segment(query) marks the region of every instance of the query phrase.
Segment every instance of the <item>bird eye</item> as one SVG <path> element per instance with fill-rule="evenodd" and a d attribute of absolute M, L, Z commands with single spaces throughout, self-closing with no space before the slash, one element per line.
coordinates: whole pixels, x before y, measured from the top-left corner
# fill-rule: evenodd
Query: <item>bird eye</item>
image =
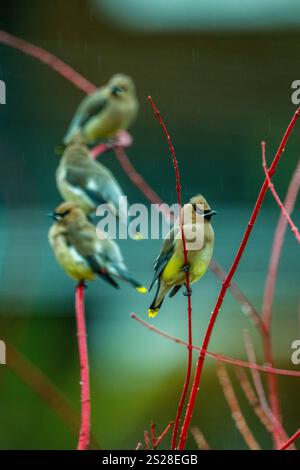
<path fill-rule="evenodd" d="M 63 217 L 64 217 L 70 213 L 70 209 L 67 210 L 61 214 L 62 216 Z"/>
<path fill-rule="evenodd" d="M 195 212 L 199 215 L 203 216 L 205 212 L 205 210 L 204 212 L 200 205 L 196 204 L 193 204 L 193 208 Z"/>
<path fill-rule="evenodd" d="M 112 87 L 111 85 L 111 92 L 114 96 L 118 96 L 125 90 L 122 87 L 113 85 Z"/>
<path fill-rule="evenodd" d="M 70 213 L 70 209 L 68 210 L 65 211 L 65 212 L 58 214 L 62 219 L 64 217 Z"/>

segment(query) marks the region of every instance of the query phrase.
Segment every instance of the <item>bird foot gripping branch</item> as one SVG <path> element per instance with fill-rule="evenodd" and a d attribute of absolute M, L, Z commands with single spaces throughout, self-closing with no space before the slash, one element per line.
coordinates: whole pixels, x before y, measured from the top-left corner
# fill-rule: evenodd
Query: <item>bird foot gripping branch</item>
<path fill-rule="evenodd" d="M 190 288 L 186 288 L 186 289 L 183 294 L 184 296 L 189 297 L 192 295 L 192 289 Z"/>
<path fill-rule="evenodd" d="M 182 271 L 186 273 L 190 271 L 190 265 L 188 264 L 186 264 L 182 267 Z"/>
<path fill-rule="evenodd" d="M 111 150 L 113 150 L 117 148 L 127 148 L 131 146 L 133 142 L 133 139 L 130 133 L 124 130 L 119 130 L 121 131 L 118 131 L 114 139 L 111 139 L 105 142 L 101 142 L 96 145 L 92 148 L 90 152 L 91 156 L 95 159 L 99 157 L 102 154 Z"/>

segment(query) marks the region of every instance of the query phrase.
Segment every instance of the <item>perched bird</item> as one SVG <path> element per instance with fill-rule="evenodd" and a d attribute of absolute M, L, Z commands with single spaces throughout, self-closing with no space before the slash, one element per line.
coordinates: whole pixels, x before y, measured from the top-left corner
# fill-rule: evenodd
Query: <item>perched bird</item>
<path fill-rule="evenodd" d="M 183 244 L 181 234 L 181 230 L 178 220 L 164 240 L 160 253 L 156 260 L 154 265 L 155 273 L 149 291 L 157 280 L 157 290 L 153 301 L 148 311 L 149 317 L 155 317 L 159 310 L 167 293 L 172 288 L 169 296 L 173 297 L 186 281 L 186 270 L 189 274 L 190 284 L 194 283 L 204 275 L 208 267 L 212 256 L 214 243 L 214 232 L 210 222 L 212 215 L 216 214 L 216 211 L 212 210 L 204 197 L 199 194 L 191 199 L 189 203 L 184 205 L 182 209 L 182 223 L 185 237 L 187 244 L 187 266 L 185 263 L 183 252 Z M 189 234 L 195 234 L 193 239 Z M 199 240 L 196 243 L 196 236 Z M 190 291 L 186 294 L 190 295 Z"/>
<path fill-rule="evenodd" d="M 56 208 L 54 212 L 51 214 L 55 221 L 49 231 L 49 241 L 58 262 L 63 268 L 68 275 L 78 281 L 94 280 L 97 275 L 101 277 L 116 288 L 120 288 L 116 280 L 122 280 L 132 285 L 139 293 L 144 293 L 148 290 L 138 282 L 132 278 L 125 264 L 120 250 L 117 244 L 103 233 L 97 235 L 96 229 L 87 219 L 86 215 L 79 207 L 72 203 L 68 202 L 64 202 Z"/>
<path fill-rule="evenodd" d="M 56 172 L 56 181 L 59 192 L 64 200 L 75 203 L 86 213 L 95 212 L 96 208 L 101 204 L 107 204 L 113 213 L 121 218 L 126 216 L 127 212 L 127 208 L 122 205 L 119 208 L 119 198 L 125 195 L 117 181 L 112 174 L 105 166 L 95 160 L 90 156 L 89 149 L 80 141 L 82 137 L 78 136 L 75 142 L 67 146 L 62 156 Z"/>
<path fill-rule="evenodd" d="M 77 110 L 63 139 L 63 144 L 68 145 L 78 133 L 82 134 L 86 144 L 91 145 L 96 144 L 99 139 L 108 138 L 113 138 L 119 130 L 126 130 L 132 123 L 135 119 L 137 114 L 139 105 L 137 100 L 134 82 L 129 76 L 122 74 L 117 74 L 112 76 L 108 83 L 83 99 Z"/>

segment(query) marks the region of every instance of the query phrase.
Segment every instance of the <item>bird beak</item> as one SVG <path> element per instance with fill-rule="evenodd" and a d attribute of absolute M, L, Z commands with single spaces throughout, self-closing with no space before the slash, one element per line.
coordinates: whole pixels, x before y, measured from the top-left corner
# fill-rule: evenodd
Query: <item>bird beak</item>
<path fill-rule="evenodd" d="M 110 89 L 111 87 L 111 92 L 114 96 L 118 96 L 122 91 L 122 89 L 120 87 L 116 86 L 111 86 Z"/>
<path fill-rule="evenodd" d="M 205 218 L 209 218 L 210 221 L 211 216 L 215 215 L 216 213 L 217 215 L 217 211 L 213 210 L 211 210 L 209 211 L 204 213 L 203 216 Z"/>
<path fill-rule="evenodd" d="M 54 212 L 51 212 L 47 214 L 49 216 L 47 217 L 51 217 L 54 221 L 59 221 L 61 218 L 60 214 L 58 214 Z"/>

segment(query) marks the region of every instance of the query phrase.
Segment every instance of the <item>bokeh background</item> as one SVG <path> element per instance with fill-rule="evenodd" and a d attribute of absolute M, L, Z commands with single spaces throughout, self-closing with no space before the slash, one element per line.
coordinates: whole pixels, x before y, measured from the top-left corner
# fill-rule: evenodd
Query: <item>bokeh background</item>
<path fill-rule="evenodd" d="M 140 104 L 139 118 L 131 130 L 135 142 L 128 153 L 135 166 L 166 202 L 173 203 L 176 199 L 173 168 L 162 133 L 147 102 L 150 93 L 164 116 L 175 146 L 181 172 L 183 201 L 198 192 L 204 193 L 219 214 L 214 220 L 216 236 L 215 257 L 227 270 L 232 261 L 263 179 L 260 140 L 266 139 L 268 162 L 272 158 L 295 107 L 291 101 L 291 83 L 299 77 L 300 6 L 298 0 L 247 1 L 240 5 L 230 0 L 177 1 L 117 0 L 28 1 L 15 0 L 1 4 L 0 28 L 53 52 L 96 84 L 101 85 L 115 72 L 129 73 L 136 82 Z M 83 97 L 81 92 L 46 66 L 0 43 L 0 78 L 7 83 L 7 104 L 0 106 L 1 203 L 0 258 L 0 338 L 14 347 L 45 374 L 79 411 L 79 372 L 74 313 L 74 284 L 57 265 L 48 246 L 47 233 L 50 223 L 46 215 L 60 200 L 55 184 L 54 174 L 58 161 L 52 150 L 60 140 L 77 105 Z M 185 372 L 186 350 L 152 333 L 130 319 L 132 310 L 144 318 L 153 295 L 139 296 L 126 285 L 118 293 L 99 280 L 88 287 L 86 298 L 91 377 L 92 429 L 103 448 L 134 448 L 153 420 L 161 431 L 175 415 Z M 8 349 L 7 365 L 0 365 L 0 449 L 62 449 L 75 447 L 77 436 L 31 388 L 15 365 L 15 353 Z M 275 363 L 278 367 L 299 368 L 291 363 L 291 342 L 300 337 L 298 317 L 299 295 L 299 251 L 294 238 L 288 230 L 280 263 L 273 313 Z M 245 445 L 232 420 L 215 373 L 215 364 L 208 358 L 193 422 L 201 427 L 212 447 L 218 449 L 244 449 Z M 271 246 L 279 212 L 271 196 L 268 194 L 235 279 L 257 308 L 261 308 Z M 260 338 L 229 293 L 216 324 L 210 350 L 246 359 L 242 335 L 243 329 L 249 329 L 255 343 L 258 361 L 262 362 Z M 193 292 L 194 342 L 199 345 L 216 299 L 221 282 L 209 271 Z M 133 274 L 148 285 L 152 276 L 152 266 L 160 245 L 160 240 L 128 241 L 119 242 Z M 288 434 L 295 432 L 300 422 L 299 379 L 284 377 L 278 379 L 284 420 Z M 166 303 L 154 323 L 157 327 L 186 339 L 186 297 L 179 295 Z M 292 136 L 274 179 L 279 193 L 283 198 L 299 157 L 299 127 Z M 112 153 L 107 153 L 102 160 L 114 173 L 131 201 L 148 203 L 127 178 Z M 245 416 L 263 448 L 272 448 L 271 440 L 236 387 Z M 299 223 L 299 203 L 294 212 L 294 221 Z M 196 448 L 193 439 L 189 437 L 188 448 Z"/>

